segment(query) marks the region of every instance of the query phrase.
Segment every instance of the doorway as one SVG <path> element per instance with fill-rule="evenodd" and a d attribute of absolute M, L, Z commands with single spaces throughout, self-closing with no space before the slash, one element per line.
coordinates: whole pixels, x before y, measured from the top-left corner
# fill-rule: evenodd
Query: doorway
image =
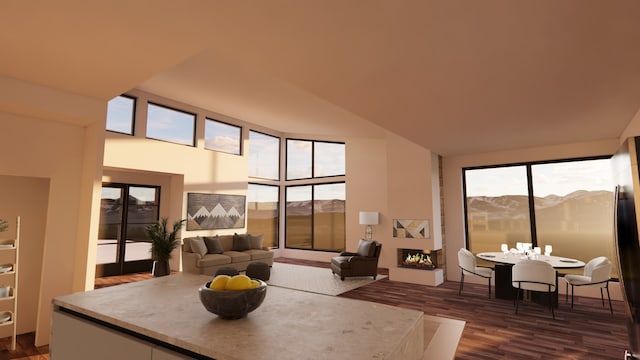
<path fill-rule="evenodd" d="M 157 222 L 159 218 L 160 187 L 156 186 L 118 183 L 105 183 L 102 185 L 100 219 L 98 237 L 96 265 L 96 277 L 119 275 L 151 271 L 152 263 L 150 255 L 150 242 L 145 233 L 146 226 Z"/>

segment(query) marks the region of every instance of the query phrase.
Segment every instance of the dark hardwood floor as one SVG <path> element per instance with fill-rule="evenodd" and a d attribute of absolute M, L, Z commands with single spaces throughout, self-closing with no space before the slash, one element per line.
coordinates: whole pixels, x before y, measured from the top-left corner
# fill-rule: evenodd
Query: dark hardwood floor
<path fill-rule="evenodd" d="M 573 310 L 562 299 L 556 313 L 556 320 L 552 319 L 547 307 L 529 303 L 521 304 L 519 314 L 515 315 L 512 301 L 507 300 L 487 299 L 487 285 L 465 284 L 462 295 L 458 296 L 458 282 L 446 282 L 438 287 L 434 287 L 403 283 L 383 279 L 340 295 L 347 298 L 364 300 L 423 311 L 427 315 L 446 317 L 465 321 L 466 325 L 456 353 L 456 359 L 462 360 L 503 359 L 615 359 L 622 360 L 628 342 L 622 301 L 613 301 L 614 316 L 610 315 L 608 308 L 603 308 L 600 299 L 577 297 Z M 12 359 L 35 360 L 48 359 L 48 346 L 37 348 L 33 346 L 34 334 L 18 335 L 18 346 L 15 352 L 8 351 L 10 343 L 7 338 L 0 340 L 0 359 Z M 150 278 L 151 274 L 134 274 L 126 276 L 96 279 L 96 288 Z M 275 261 L 329 268 L 328 263 L 281 258 Z"/>

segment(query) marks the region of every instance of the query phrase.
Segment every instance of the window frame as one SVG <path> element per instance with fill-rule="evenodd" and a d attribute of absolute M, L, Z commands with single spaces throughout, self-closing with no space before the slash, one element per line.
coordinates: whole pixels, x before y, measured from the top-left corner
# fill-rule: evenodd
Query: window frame
<path fill-rule="evenodd" d="M 309 183 L 298 183 L 284 186 L 284 217 L 283 221 L 285 238 L 284 245 L 284 249 L 291 249 L 311 251 L 336 252 L 344 251 L 346 249 L 316 249 L 315 246 L 315 204 L 315 186 L 319 186 L 337 184 L 344 184 L 345 188 L 345 200 L 344 198 L 345 208 L 344 214 L 345 220 L 344 239 L 343 247 L 346 246 L 346 180 L 344 181 L 321 182 Z M 288 216 L 287 212 L 288 194 L 287 189 L 297 187 L 304 187 L 306 186 L 311 188 L 311 197 L 310 201 L 311 207 L 311 227 L 310 231 L 311 241 L 311 248 L 293 247 L 287 245 L 287 226 Z"/>
<path fill-rule="evenodd" d="M 225 153 L 233 155 L 242 156 L 243 154 L 243 127 L 238 125 L 232 124 L 228 122 L 222 121 L 206 116 L 204 118 L 204 149 L 214 151 Z M 231 152 L 219 149 L 215 149 L 207 147 L 207 125 L 209 122 L 214 123 L 225 125 L 231 128 L 235 128 L 239 130 L 238 137 L 238 153 Z"/>
<path fill-rule="evenodd" d="M 249 141 L 249 149 L 247 153 L 250 158 L 252 149 L 251 138 L 251 133 L 255 133 L 264 136 L 270 137 L 278 140 L 278 144 L 277 149 L 278 154 L 277 159 L 278 159 L 277 178 L 269 178 L 254 176 L 247 174 L 249 178 L 256 179 L 272 181 L 281 181 L 282 176 L 281 172 L 282 168 L 282 139 L 281 137 L 270 134 L 252 129 L 249 129 L 249 135 L 248 133 Z M 248 165 L 250 165 L 250 161 L 248 158 Z"/>
<path fill-rule="evenodd" d="M 248 186 L 252 185 L 255 186 L 263 186 L 272 187 L 277 189 L 278 194 L 276 202 L 277 204 L 277 209 L 276 213 L 277 219 L 276 223 L 275 236 L 273 249 L 278 249 L 280 246 L 279 242 L 280 234 L 281 230 L 280 229 L 281 218 L 280 214 L 281 210 L 281 195 L 282 187 L 281 185 L 260 183 L 252 182 L 248 182 Z M 247 232 L 250 232 L 249 227 L 249 210 L 248 203 L 249 205 L 248 192 L 247 195 L 247 203 L 246 214 L 247 228 Z"/>
<path fill-rule="evenodd" d="M 296 138 L 285 138 L 285 169 L 284 173 L 285 181 L 295 181 L 317 179 L 327 179 L 346 176 L 346 142 L 334 141 L 320 140 L 316 140 Z M 345 152 L 344 156 L 345 166 L 345 173 L 341 174 L 324 176 L 316 176 L 315 161 L 315 147 L 316 143 L 341 144 L 345 146 Z M 311 143 L 311 177 L 297 178 L 289 178 L 288 176 L 289 158 L 288 160 L 289 141 L 303 141 Z"/>
<path fill-rule="evenodd" d="M 127 94 L 122 94 L 115 97 L 107 102 L 107 116 L 108 114 L 108 103 L 113 100 L 120 97 L 131 99 L 133 102 L 132 111 L 131 115 L 130 132 L 124 132 L 111 129 L 107 128 L 108 116 L 105 125 L 105 130 L 114 133 L 126 135 L 131 136 L 135 136 L 136 121 L 136 117 L 138 102 L 138 98 Z"/>
<path fill-rule="evenodd" d="M 161 141 L 174 144 L 192 147 L 196 147 L 196 134 L 197 114 L 170 106 L 150 101 L 147 101 L 147 114 L 145 134 L 145 138 L 153 140 Z M 149 136 L 149 106 L 155 106 L 169 110 L 193 116 L 192 131 L 192 135 L 191 144 L 187 144 L 174 141 L 166 139 L 162 139 Z"/>

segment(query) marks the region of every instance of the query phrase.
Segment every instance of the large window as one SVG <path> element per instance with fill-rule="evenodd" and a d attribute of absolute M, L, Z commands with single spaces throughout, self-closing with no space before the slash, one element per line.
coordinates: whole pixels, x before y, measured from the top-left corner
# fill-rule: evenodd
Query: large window
<path fill-rule="evenodd" d="M 576 258 L 586 262 L 597 256 L 606 256 L 615 264 L 616 259 L 613 253 L 613 200 L 610 163 L 609 158 L 598 158 L 527 164 L 487 168 L 465 169 L 466 221 L 469 246 L 473 252 L 498 251 L 503 242 L 513 249 L 517 242 L 530 242 L 537 246 L 552 245 L 554 255 Z"/>
<path fill-rule="evenodd" d="M 469 247 L 472 252 L 499 251 L 501 243 L 507 243 L 511 247 L 515 247 L 516 242 L 531 242 L 531 233 L 528 198 L 527 172 L 525 166 L 510 166 L 506 167 L 465 170 L 467 223 Z"/>
<path fill-rule="evenodd" d="M 133 135 L 135 112 L 135 99 L 127 96 L 118 96 L 108 102 L 106 126 L 106 130 L 132 135 Z"/>
<path fill-rule="evenodd" d="M 219 151 L 237 155 L 241 155 L 241 127 L 225 123 L 215 120 L 207 118 L 205 121 L 205 148 L 207 149 Z"/>
<path fill-rule="evenodd" d="M 279 203 L 279 186 L 255 184 L 248 184 L 247 199 L 247 232 L 254 234 L 264 234 L 263 245 L 269 247 L 278 247 Z"/>
<path fill-rule="evenodd" d="M 287 144 L 286 156 L 287 154 L 286 179 L 290 180 L 316 178 L 335 176 L 345 176 L 345 143 L 339 143 L 291 139 L 287 139 Z"/>
<path fill-rule="evenodd" d="M 345 143 L 316 142 L 314 144 L 314 177 L 319 177 L 338 176 L 345 175 Z"/>
<path fill-rule="evenodd" d="M 345 183 L 287 186 L 286 191 L 286 237 L 285 244 L 287 248 L 322 250 L 329 251 L 342 251 L 345 247 Z"/>
<path fill-rule="evenodd" d="M 292 139 L 287 139 L 286 146 L 286 180 L 290 183 L 304 183 L 286 186 L 285 227 L 285 247 L 290 248 L 330 251 L 342 251 L 345 247 L 345 215 L 346 193 L 344 182 L 329 182 L 328 177 L 345 176 L 345 143 Z"/>
<path fill-rule="evenodd" d="M 195 138 L 195 124 L 196 116 L 193 114 L 150 103 L 148 104 L 147 125 L 147 129 L 146 136 L 153 139 L 162 140 L 185 145 L 194 146 Z"/>
<path fill-rule="evenodd" d="M 280 138 L 250 130 L 249 137 L 249 167 L 248 174 L 250 177 L 274 180 L 279 180 L 280 164 Z"/>
<path fill-rule="evenodd" d="M 607 256 L 614 264 L 614 273 L 617 266 L 613 241 L 613 201 L 611 173 L 609 159 L 531 165 L 534 197 L 537 241 L 538 246 L 552 245 L 553 254 L 577 258 L 586 262 L 597 256 Z"/>

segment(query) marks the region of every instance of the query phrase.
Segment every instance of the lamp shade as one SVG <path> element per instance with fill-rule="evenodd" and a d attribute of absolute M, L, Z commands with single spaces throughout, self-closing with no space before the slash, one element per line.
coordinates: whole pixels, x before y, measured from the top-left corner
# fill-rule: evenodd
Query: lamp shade
<path fill-rule="evenodd" d="M 364 225 L 374 225 L 378 224 L 379 219 L 379 215 L 378 212 L 369 212 L 361 211 L 359 214 L 359 224 Z"/>

